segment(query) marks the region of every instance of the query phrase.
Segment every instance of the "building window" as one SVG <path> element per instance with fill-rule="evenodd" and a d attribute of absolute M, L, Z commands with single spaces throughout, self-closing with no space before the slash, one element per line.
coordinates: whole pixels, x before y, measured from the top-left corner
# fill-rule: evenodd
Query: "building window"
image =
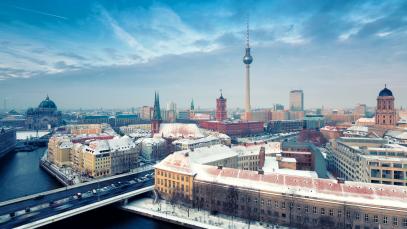
<path fill-rule="evenodd" d="M 271 200 L 268 200 L 267 203 L 268 206 L 272 205 L 271 204 Z"/>
<path fill-rule="evenodd" d="M 360 214 L 359 213 L 355 213 L 355 219 L 358 220 L 360 219 Z"/>
<path fill-rule="evenodd" d="M 301 206 L 299 205 L 297 205 L 297 210 L 300 211 L 301 210 Z"/>
<path fill-rule="evenodd" d="M 326 209 L 322 208 L 320 210 L 321 215 L 325 215 L 325 210 Z"/>
<path fill-rule="evenodd" d="M 398 225 L 398 218 L 397 217 L 393 217 L 393 225 L 396 226 Z"/>
<path fill-rule="evenodd" d="M 385 216 L 383 218 L 383 223 L 386 224 L 388 223 L 388 218 L 389 217 Z"/>
<path fill-rule="evenodd" d="M 367 222 L 369 221 L 369 218 L 368 214 L 365 214 L 364 217 L 364 221 Z"/>
<path fill-rule="evenodd" d="M 307 204 L 304 208 L 305 212 L 308 213 L 309 211 L 308 205 Z"/>
<path fill-rule="evenodd" d="M 278 208 L 279 207 L 278 202 L 279 201 L 275 201 L 275 208 Z"/>
<path fill-rule="evenodd" d="M 349 218 L 351 217 L 349 216 L 351 216 L 349 211 L 346 212 L 346 217 Z"/>
<path fill-rule="evenodd" d="M 261 199 L 261 205 L 264 205 L 264 199 Z"/>
<path fill-rule="evenodd" d="M 404 218 L 403 221 L 403 226 L 406 227 L 407 227 L 407 218 Z"/>
<path fill-rule="evenodd" d="M 374 215 L 373 221 L 376 223 L 378 223 L 378 216 L 376 215 Z"/>
<path fill-rule="evenodd" d="M 284 209 L 285 209 L 285 202 L 282 202 L 281 204 L 281 208 Z"/>
<path fill-rule="evenodd" d="M 329 215 L 332 216 L 334 215 L 334 213 L 333 209 L 330 209 L 329 211 Z"/>
<path fill-rule="evenodd" d="M 342 211 L 340 210 L 338 210 L 338 217 L 341 217 L 342 215 Z"/>
<path fill-rule="evenodd" d="M 313 213 L 316 214 L 317 212 L 317 208 L 315 207 L 313 207 Z"/>

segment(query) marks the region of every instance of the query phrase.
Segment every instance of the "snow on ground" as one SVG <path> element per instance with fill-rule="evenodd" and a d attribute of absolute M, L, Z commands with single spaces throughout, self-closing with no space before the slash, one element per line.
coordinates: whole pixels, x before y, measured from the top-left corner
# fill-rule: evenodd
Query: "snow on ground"
<path fill-rule="evenodd" d="M 254 229 L 259 228 L 277 228 L 282 229 L 286 227 L 257 222 L 251 222 L 249 225 L 247 220 L 229 216 L 219 214 L 215 216 L 210 214 L 209 211 L 195 209 L 193 208 L 188 208 L 178 205 L 173 205 L 161 199 L 158 203 L 153 203 L 153 199 L 149 198 L 144 198 L 130 202 L 126 205 L 122 206 L 123 209 L 137 213 L 142 213 L 160 218 L 165 218 L 174 221 L 182 222 L 186 224 L 192 225 L 203 228 L 216 228 L 239 229 L 243 229 L 250 228 Z"/>
<path fill-rule="evenodd" d="M 17 140 L 24 140 L 34 138 L 41 137 L 45 135 L 49 134 L 49 131 L 38 131 L 38 135 L 37 136 L 37 131 L 18 131 L 17 130 L 16 135 Z"/>

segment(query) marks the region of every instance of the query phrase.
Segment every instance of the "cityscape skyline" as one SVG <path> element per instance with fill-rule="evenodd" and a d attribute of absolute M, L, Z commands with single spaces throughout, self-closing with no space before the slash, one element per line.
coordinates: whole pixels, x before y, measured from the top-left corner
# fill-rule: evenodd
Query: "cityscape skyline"
<path fill-rule="evenodd" d="M 401 1 L 376 2 L 370 1 L 343 3 L 317 1 L 310 3 L 290 4 L 290 1 L 262 2 L 250 7 L 250 3 L 235 4 L 231 1 L 179 4 L 169 4 L 165 1 L 133 3 L 129 4 L 105 2 L 93 3 L 83 1 L 81 11 L 49 2 L 40 6 L 22 1 L 14 1 L 9 3 L 3 2 L 0 12 L 0 28 L 5 32 L 1 40 L 0 67 L 0 98 L 7 101 L 8 107 L 22 109 L 36 106 L 48 93 L 61 109 L 86 108 L 127 108 L 151 105 L 153 91 L 160 91 L 163 104 L 174 100 L 179 108 L 188 107 L 191 97 L 200 108 L 214 108 L 219 89 L 222 88 L 229 107 L 244 107 L 244 68 L 240 62 L 244 54 L 245 36 L 245 13 L 250 12 L 252 53 L 256 60 L 252 65 L 251 76 L 251 100 L 253 108 L 270 107 L 277 103 L 287 105 L 289 90 L 300 89 L 304 91 L 304 108 L 331 107 L 353 107 L 360 102 L 374 107 L 376 94 L 386 84 L 396 94 L 396 108 L 407 105 L 406 76 L 406 44 L 399 42 L 407 37 L 405 16 L 407 4 Z M 326 18 L 326 24 L 321 25 L 315 18 Z"/>

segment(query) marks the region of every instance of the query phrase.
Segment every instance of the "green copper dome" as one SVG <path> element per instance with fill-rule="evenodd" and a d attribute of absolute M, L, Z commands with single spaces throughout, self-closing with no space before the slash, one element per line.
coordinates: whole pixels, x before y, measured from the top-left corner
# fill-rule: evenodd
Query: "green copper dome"
<path fill-rule="evenodd" d="M 48 94 L 46 98 L 46 99 L 42 101 L 39 105 L 39 108 L 57 109 L 57 107 L 53 101 L 49 99 Z"/>

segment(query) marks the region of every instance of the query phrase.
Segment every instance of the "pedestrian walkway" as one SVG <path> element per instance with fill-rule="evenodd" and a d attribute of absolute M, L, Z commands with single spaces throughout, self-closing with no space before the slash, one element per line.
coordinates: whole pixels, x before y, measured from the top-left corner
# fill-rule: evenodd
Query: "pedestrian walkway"
<path fill-rule="evenodd" d="M 254 229 L 261 228 L 277 228 L 282 229 L 287 227 L 285 227 L 258 222 L 248 222 L 248 220 L 243 219 L 219 214 L 215 215 L 211 215 L 208 211 L 195 209 L 177 205 L 173 205 L 163 200 L 162 200 L 157 203 L 152 203 L 155 201 L 151 198 L 145 198 L 133 201 L 121 207 L 124 210 L 136 213 L 142 215 L 177 224 L 197 228 L 216 228 L 239 229 L 246 229 L 250 228 Z"/>

